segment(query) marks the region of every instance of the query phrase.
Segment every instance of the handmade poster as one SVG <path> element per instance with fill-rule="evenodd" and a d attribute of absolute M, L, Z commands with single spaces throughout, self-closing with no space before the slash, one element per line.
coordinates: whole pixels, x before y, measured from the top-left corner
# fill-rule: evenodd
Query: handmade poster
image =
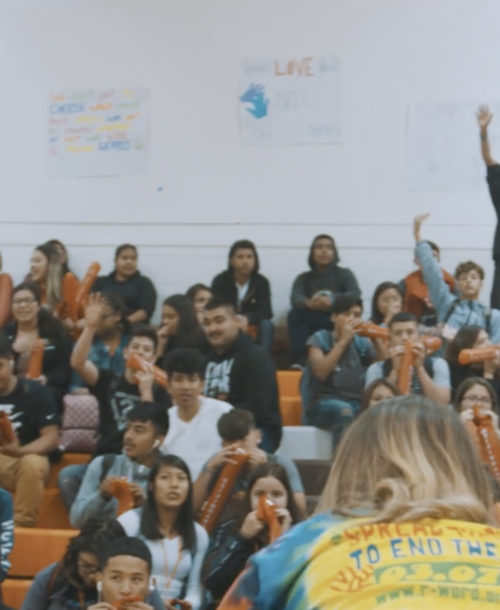
<path fill-rule="evenodd" d="M 480 103 L 417 103 L 409 105 L 407 111 L 406 166 L 408 189 L 418 191 L 458 191 L 467 192 L 485 189 L 485 179 L 486 171 L 480 150 L 479 130 L 476 119 L 476 113 Z M 500 103 L 490 104 L 490 109 L 495 115 L 489 127 L 489 138 L 493 155 L 496 149 L 500 155 Z"/>
<path fill-rule="evenodd" d="M 147 93 L 145 89 L 117 88 L 113 89 L 61 91 L 51 93 L 48 110 L 48 162 L 49 174 L 53 177 L 102 176 L 109 175 L 128 175 L 146 172 L 147 124 Z"/>
<path fill-rule="evenodd" d="M 239 109 L 241 140 L 244 145 L 285 145 L 308 144 L 332 144 L 340 142 L 340 61 L 333 55 L 325 56 L 295 56 L 261 59 L 250 59 L 243 62 L 241 66 Z"/>

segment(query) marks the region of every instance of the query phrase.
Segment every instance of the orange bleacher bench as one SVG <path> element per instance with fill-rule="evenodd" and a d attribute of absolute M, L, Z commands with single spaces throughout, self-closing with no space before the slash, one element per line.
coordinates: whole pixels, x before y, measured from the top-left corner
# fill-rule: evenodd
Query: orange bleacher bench
<path fill-rule="evenodd" d="M 302 402 L 300 392 L 300 381 L 302 373 L 299 371 L 278 370 L 276 373 L 279 392 L 280 409 L 282 420 L 284 426 L 299 426 L 302 422 Z"/>
<path fill-rule="evenodd" d="M 4 604 L 10 607 L 18 609 L 22 606 L 26 594 L 32 583 L 32 580 L 28 579 L 15 579 L 7 578 L 2 584 L 2 595 Z"/>
<path fill-rule="evenodd" d="M 88 464 L 92 457 L 90 453 L 63 453 L 60 462 L 52 463 L 48 481 L 47 488 L 57 488 L 57 483 L 59 472 L 65 467 L 71 465 Z"/>
<path fill-rule="evenodd" d="M 14 533 L 15 537 L 13 550 L 10 556 L 11 568 L 9 571 L 9 577 L 14 577 L 31 578 L 39 571 L 52 563 L 61 559 L 65 552 L 68 542 L 78 533 L 77 530 L 55 530 L 35 528 L 28 528 L 16 527 Z"/>

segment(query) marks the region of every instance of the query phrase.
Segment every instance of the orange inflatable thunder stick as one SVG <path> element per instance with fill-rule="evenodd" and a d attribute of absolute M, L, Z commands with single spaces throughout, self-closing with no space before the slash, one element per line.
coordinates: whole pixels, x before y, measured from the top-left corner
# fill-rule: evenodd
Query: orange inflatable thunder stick
<path fill-rule="evenodd" d="M 131 369 L 135 371 L 146 371 L 149 365 L 145 362 L 135 354 L 132 354 L 128 359 L 126 363 L 126 367 Z M 153 365 L 152 369 L 154 380 L 157 384 L 166 387 L 167 381 L 167 376 L 165 371 L 158 367 L 154 366 Z"/>
<path fill-rule="evenodd" d="M 221 510 L 229 495 L 237 477 L 243 466 L 249 457 L 248 453 L 242 449 L 237 449 L 231 457 L 234 463 L 226 463 L 223 468 L 217 480 L 211 493 L 205 502 L 198 520 L 208 533 L 210 534 L 216 522 Z"/>
<path fill-rule="evenodd" d="M 44 351 L 45 343 L 43 339 L 37 338 L 34 342 L 29 361 L 26 377 L 30 379 L 36 379 L 40 377 L 42 373 Z"/>
<path fill-rule="evenodd" d="M 488 414 L 482 414 L 480 406 L 476 404 L 473 408 L 473 412 L 474 416 L 472 420 L 467 421 L 466 426 L 479 452 L 480 457 L 483 463 L 487 465 L 492 475 L 500 484 L 500 443 L 491 419 Z"/>
<path fill-rule="evenodd" d="M 466 365 L 477 362 L 481 362 L 495 358 L 500 348 L 494 345 L 478 348 L 464 349 L 460 351 L 458 358 L 459 364 Z"/>
<path fill-rule="evenodd" d="M 0 411 L 0 433 L 1 441 L 6 444 L 9 444 L 14 441 L 15 437 L 15 433 L 13 429 L 12 424 L 6 412 L 4 411 Z"/>
<path fill-rule="evenodd" d="M 118 499 L 118 503 L 117 516 L 120 516 L 124 512 L 133 508 L 134 508 L 134 499 L 130 489 L 129 482 L 125 479 L 117 478 L 113 478 L 110 488 L 111 495 Z"/>
<path fill-rule="evenodd" d="M 276 504 L 265 495 L 267 494 L 261 494 L 258 499 L 257 518 L 262 521 L 268 526 L 269 536 L 269 543 L 273 542 L 277 538 L 282 534 L 282 527 L 276 513 Z"/>

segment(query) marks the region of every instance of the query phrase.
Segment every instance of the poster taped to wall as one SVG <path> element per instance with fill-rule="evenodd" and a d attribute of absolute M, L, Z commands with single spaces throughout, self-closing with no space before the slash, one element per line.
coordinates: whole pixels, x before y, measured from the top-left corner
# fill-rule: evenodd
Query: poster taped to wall
<path fill-rule="evenodd" d="M 417 191 L 466 192 L 484 190 L 486 169 L 481 157 L 479 133 L 476 117 L 476 113 L 480 103 L 415 103 L 408 106 L 407 113 L 406 168 L 408 189 Z M 494 156 L 496 150 L 500 156 L 500 103 L 488 104 L 495 117 L 489 127 L 489 142 Z"/>
<path fill-rule="evenodd" d="M 49 101 L 48 126 L 48 168 L 50 177 L 71 177 L 139 174 L 146 172 L 147 124 L 147 93 L 146 89 L 122 88 L 111 89 L 60 91 L 51 93 Z"/>
<path fill-rule="evenodd" d="M 241 66 L 239 101 L 239 111 L 241 140 L 244 145 L 285 145 L 308 144 L 332 144 L 340 142 L 340 62 L 333 54 L 324 56 L 288 57 L 245 60 Z"/>

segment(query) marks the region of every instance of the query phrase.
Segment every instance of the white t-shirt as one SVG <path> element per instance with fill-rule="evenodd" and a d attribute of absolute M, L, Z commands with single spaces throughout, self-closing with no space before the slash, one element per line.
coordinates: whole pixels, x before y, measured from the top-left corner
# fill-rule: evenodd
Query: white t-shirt
<path fill-rule="evenodd" d="M 140 532 L 140 524 L 141 508 L 124 512 L 118 519 L 128 536 L 139 536 L 144 540 L 152 555 L 152 575 L 155 579 L 156 587 L 164 601 L 171 598 L 179 598 L 184 587 L 185 591 L 184 600 L 190 602 L 194 610 L 200 609 L 203 593 L 201 581 L 201 570 L 204 558 L 208 548 L 209 540 L 208 535 L 200 524 L 195 523 L 196 547 L 193 553 L 182 548 L 182 541 L 179 536 L 171 539 L 165 538 L 157 540 L 151 540 L 145 539 Z"/>
<path fill-rule="evenodd" d="M 178 409 L 176 405 L 168 409 L 169 421 L 169 431 L 159 450 L 165 454 L 173 454 L 182 458 L 187 464 L 194 482 L 200 473 L 205 462 L 222 448 L 222 441 L 217 430 L 218 419 L 225 413 L 232 409 L 231 404 L 212 398 L 200 396 L 200 407 L 198 413 L 188 422 L 183 421 L 179 418 Z"/>
<path fill-rule="evenodd" d="M 238 284 L 240 283 L 235 282 L 235 284 L 237 291 L 237 298 L 238 306 L 239 306 L 245 297 L 248 291 L 249 287 L 249 281 L 242 285 Z"/>

